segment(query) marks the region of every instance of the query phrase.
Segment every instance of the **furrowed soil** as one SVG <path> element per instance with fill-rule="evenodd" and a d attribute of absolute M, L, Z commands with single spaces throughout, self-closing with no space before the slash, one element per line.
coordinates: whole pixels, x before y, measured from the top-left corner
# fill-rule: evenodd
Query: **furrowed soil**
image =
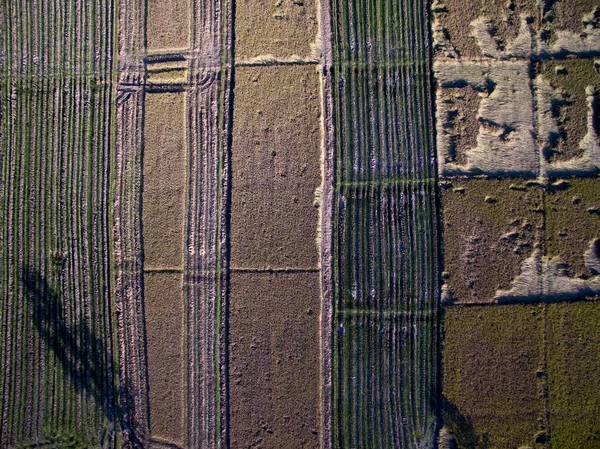
<path fill-rule="evenodd" d="M 325 278 L 324 292 L 332 291 L 332 321 L 333 345 L 332 350 L 332 415 L 330 423 L 333 447 L 429 447 L 435 444 L 437 387 L 438 227 L 434 184 L 432 111 L 425 13 L 428 6 L 423 2 L 395 1 L 379 3 L 358 0 L 331 3 L 332 65 L 325 67 L 325 96 L 331 98 L 330 120 L 325 123 L 328 139 L 325 157 L 333 153 L 332 221 L 323 225 L 332 227 L 330 241 L 324 242 L 324 260 L 331 260 L 332 278 Z"/>
<path fill-rule="evenodd" d="M 75 441 L 80 445 L 117 444 L 114 330 L 110 228 L 110 177 L 113 157 L 111 144 L 114 98 L 112 80 L 115 27 L 111 20 L 115 13 L 113 1 L 98 1 L 93 8 L 80 10 L 48 1 L 35 2 L 10 2 L 3 5 L 0 17 L 2 62 L 0 66 L 0 261 L 0 373 L 0 447 L 14 447 Z"/>

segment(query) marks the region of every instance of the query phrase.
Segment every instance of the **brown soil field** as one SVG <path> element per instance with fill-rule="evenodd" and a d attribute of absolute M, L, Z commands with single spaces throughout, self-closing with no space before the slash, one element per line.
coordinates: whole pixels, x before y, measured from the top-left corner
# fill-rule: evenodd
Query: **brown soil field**
<path fill-rule="evenodd" d="M 495 38 L 500 43 L 504 43 L 515 38 L 520 28 L 520 15 L 527 14 L 537 18 L 537 2 L 533 0 L 447 0 L 443 2 L 446 7 L 446 11 L 440 14 L 440 23 L 448 32 L 450 41 L 461 58 L 479 58 L 483 56 L 476 42 L 475 38 L 471 36 L 471 22 L 481 16 L 491 19 L 497 31 Z"/>
<path fill-rule="evenodd" d="M 553 448 L 570 449 L 594 449 L 600 447 L 600 422 L 597 417 L 600 406 L 600 380 L 597 375 L 600 371 L 600 331 L 598 325 L 600 321 L 600 308 L 598 303 L 567 303 L 553 305 L 548 308 L 548 367 L 551 441 Z"/>
<path fill-rule="evenodd" d="M 588 117 L 588 106 L 586 98 L 586 86 L 600 87 L 600 74 L 594 67 L 594 59 L 571 59 L 558 61 L 546 61 L 539 63 L 538 71 L 551 86 L 561 92 L 564 97 L 563 101 L 558 101 L 556 115 L 561 132 L 553 154 L 547 155 L 550 161 L 561 161 L 581 156 L 580 143 L 588 131 L 587 121 Z"/>
<path fill-rule="evenodd" d="M 239 0 L 235 2 L 236 54 L 236 59 L 241 60 L 262 56 L 285 58 L 296 56 L 302 58 L 310 57 L 312 52 L 311 45 L 315 42 L 317 34 L 317 2 L 313 0 Z"/>
<path fill-rule="evenodd" d="M 546 3 L 550 3 L 552 6 L 552 26 L 556 29 L 565 29 L 577 33 L 581 31 L 582 27 L 582 17 L 589 14 L 594 8 L 599 6 L 597 0 L 573 0 L 551 1 L 546 0 Z"/>
<path fill-rule="evenodd" d="M 314 205 L 315 190 L 320 184 L 320 107 L 318 77 L 314 66 L 252 67 L 239 68 L 236 72 L 235 102 L 232 151 L 231 264 L 233 268 L 313 268 L 318 266 L 317 237 L 318 210 Z"/>
<path fill-rule="evenodd" d="M 148 360 L 149 405 L 150 415 L 150 431 L 152 438 L 164 439 L 182 446 L 184 441 L 183 426 L 184 405 L 183 400 L 183 369 L 184 365 L 182 328 L 183 324 L 182 274 L 169 273 L 145 273 L 144 278 L 145 317 L 146 323 L 146 348 Z"/>
<path fill-rule="evenodd" d="M 567 187 L 562 190 L 551 192 L 547 195 L 546 204 L 547 225 L 546 246 L 548 257 L 559 256 L 567 265 L 567 273 L 573 277 L 589 278 L 593 273 L 584 265 L 584 253 L 589 249 L 591 241 L 600 238 L 600 215 L 594 211 L 600 209 L 600 178 L 581 178 L 568 180 Z"/>
<path fill-rule="evenodd" d="M 182 49 L 189 46 L 190 21 L 190 6 L 191 4 L 189 0 L 147 0 L 147 47 L 150 52 L 158 50 L 169 49 Z"/>
<path fill-rule="evenodd" d="M 454 116 L 452 122 L 452 128 L 454 152 L 452 162 L 462 165 L 467 164 L 466 151 L 477 146 L 477 136 L 479 132 L 480 123 L 478 119 L 478 112 L 481 99 L 478 92 L 472 88 L 448 88 L 444 90 L 444 101 L 451 102 L 454 107 Z"/>
<path fill-rule="evenodd" d="M 481 307 L 460 307 L 447 309 L 445 315 L 445 340 L 443 344 L 443 391 L 442 416 L 445 425 L 457 441 L 459 449 L 502 449 L 534 446 L 535 436 L 541 430 L 540 423 L 545 421 L 544 401 L 540 396 L 542 387 L 540 378 L 536 375 L 543 361 L 544 327 L 542 306 L 485 306 Z"/>
<path fill-rule="evenodd" d="M 145 128 L 143 162 L 142 214 L 144 263 L 144 269 L 182 268 L 183 260 L 184 195 L 186 187 L 186 167 L 184 97 L 181 93 L 146 94 L 145 115 Z"/>
<path fill-rule="evenodd" d="M 542 189 L 537 187 L 526 187 L 524 180 L 512 179 L 473 179 L 469 180 L 455 180 L 445 185 L 442 195 L 444 231 L 444 260 L 446 283 L 455 303 L 474 303 L 491 301 L 497 289 L 505 289 L 520 272 L 522 262 L 542 243 L 543 215 Z"/>
<path fill-rule="evenodd" d="M 230 329 L 230 439 L 232 448 L 294 449 L 319 447 L 320 412 L 320 371 L 318 343 L 320 298 L 318 273 L 234 273 L 231 278 Z"/>

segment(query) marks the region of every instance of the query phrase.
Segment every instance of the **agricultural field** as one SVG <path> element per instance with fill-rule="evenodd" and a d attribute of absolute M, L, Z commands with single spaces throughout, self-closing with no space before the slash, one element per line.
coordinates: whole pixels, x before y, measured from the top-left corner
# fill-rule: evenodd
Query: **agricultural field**
<path fill-rule="evenodd" d="M 600 160 L 598 130 L 600 65 L 600 9 L 595 2 L 578 1 L 457 2 L 450 0 L 432 3 L 436 100 L 438 171 L 442 208 L 444 265 L 441 299 L 444 306 L 442 356 L 441 447 L 476 448 L 593 448 L 599 445 L 595 410 L 598 394 L 592 392 L 598 382 L 593 324 L 597 322 L 600 273 L 598 269 L 600 221 L 598 217 Z"/>
<path fill-rule="evenodd" d="M 213 449 L 599 449 L 600 199 L 600 5 L 594 0 L 37 0 L 0 3 L 0 449 L 50 448 Z"/>

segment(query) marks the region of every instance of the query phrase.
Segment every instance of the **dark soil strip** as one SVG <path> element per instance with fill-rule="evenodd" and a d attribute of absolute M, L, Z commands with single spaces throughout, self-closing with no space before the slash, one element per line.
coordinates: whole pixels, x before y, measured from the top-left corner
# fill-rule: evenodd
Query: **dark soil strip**
<path fill-rule="evenodd" d="M 7 447 L 49 443 L 98 446 L 116 445 L 118 424 L 115 391 L 114 334 L 109 203 L 112 154 L 111 129 L 113 122 L 113 88 L 112 84 L 115 4 L 110 0 L 95 2 L 88 0 L 67 3 L 56 0 L 43 0 L 36 2 L 11 2 L 4 5 L 0 19 L 2 32 L 0 53 L 5 56 L 0 68 L 0 169 L 2 180 L 0 191 L 0 295 L 0 370 L 0 447 Z"/>
<path fill-rule="evenodd" d="M 327 447 L 343 448 L 360 447 L 434 447 L 437 432 L 439 252 L 435 173 L 427 2 L 403 0 L 333 0 L 324 9 L 323 36 L 332 35 L 331 47 L 325 44 L 324 58 L 325 176 L 333 178 L 333 184 L 324 186 L 323 234 L 324 346 L 325 417 L 324 432 Z"/>

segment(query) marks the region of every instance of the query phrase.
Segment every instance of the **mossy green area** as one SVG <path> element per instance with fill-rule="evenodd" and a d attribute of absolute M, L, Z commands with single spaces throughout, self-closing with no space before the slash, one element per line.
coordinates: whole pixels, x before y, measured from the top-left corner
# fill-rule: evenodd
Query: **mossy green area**
<path fill-rule="evenodd" d="M 444 269 L 447 274 L 447 283 L 453 301 L 458 303 L 487 302 L 492 300 L 497 290 L 509 288 L 510 283 L 520 272 L 522 262 L 542 243 L 544 220 L 543 189 L 537 186 L 529 186 L 521 179 L 471 179 L 446 182 L 442 194 L 444 233 Z"/>
<path fill-rule="evenodd" d="M 71 429 L 94 446 L 116 444 L 116 397 L 112 306 L 112 275 L 109 246 L 109 188 L 112 150 L 110 138 L 113 97 L 112 68 L 113 28 L 114 3 L 108 0 L 95 3 L 81 13 L 72 2 L 58 7 L 56 2 L 7 2 L 0 23 L 3 30 L 0 51 L 5 61 L 0 67 L 0 174 L 0 261 L 0 339 L 0 447 L 13 447 L 29 442 L 40 443 L 45 439 L 44 429 Z M 79 447 L 77 441 L 67 438 L 63 444 Z"/>
<path fill-rule="evenodd" d="M 331 0 L 333 55 L 332 79 L 334 164 L 333 273 L 334 311 L 333 334 L 333 448 L 374 447 L 383 449 L 399 447 L 432 447 L 435 443 L 438 366 L 439 242 L 433 149 L 432 92 L 430 81 L 426 2 L 402 0 L 381 2 Z"/>
<path fill-rule="evenodd" d="M 554 104 L 554 117 L 562 129 L 552 153 L 547 155 L 551 161 L 561 161 L 581 156 L 580 143 L 588 131 L 588 118 L 589 108 L 586 96 L 586 87 L 591 86 L 596 88 L 600 87 L 600 74 L 595 68 L 595 59 L 569 59 L 557 61 L 545 61 L 538 63 L 536 70 L 557 92 L 562 94 L 562 100 L 556 100 Z"/>
<path fill-rule="evenodd" d="M 600 447 L 600 421 L 597 414 L 600 409 L 600 304 L 596 302 L 586 303 L 555 304 L 548 307 L 548 385 L 550 409 L 550 424 L 552 448 L 569 449 L 595 449 Z"/>
<path fill-rule="evenodd" d="M 452 308 L 446 310 L 444 322 L 445 339 L 443 349 L 443 393 L 442 416 L 444 423 L 456 440 L 459 448 L 468 449 L 500 449 L 534 445 L 536 432 L 541 431 L 539 419 L 544 419 L 545 405 L 540 396 L 541 391 L 540 378 L 535 374 L 543 367 L 544 324 L 542 306 L 504 306 L 484 307 Z"/>
<path fill-rule="evenodd" d="M 600 319 L 600 305 L 596 302 L 578 302 L 529 305 L 456 307 L 446 309 L 444 318 L 443 377 L 443 392 L 442 415 L 444 424 L 461 449 L 501 449 L 512 447 L 583 449 L 600 447 L 600 433 L 597 412 L 599 406 L 600 370 L 600 332 L 597 325 Z"/>
<path fill-rule="evenodd" d="M 589 178 L 569 179 L 563 183 L 561 188 L 553 191 L 549 191 L 546 198 L 546 250 L 549 257 L 559 256 L 567 265 L 567 271 L 570 276 L 588 278 L 593 274 L 589 268 L 585 266 L 584 253 L 589 250 L 591 243 L 596 239 L 600 238 L 600 177 Z"/>

